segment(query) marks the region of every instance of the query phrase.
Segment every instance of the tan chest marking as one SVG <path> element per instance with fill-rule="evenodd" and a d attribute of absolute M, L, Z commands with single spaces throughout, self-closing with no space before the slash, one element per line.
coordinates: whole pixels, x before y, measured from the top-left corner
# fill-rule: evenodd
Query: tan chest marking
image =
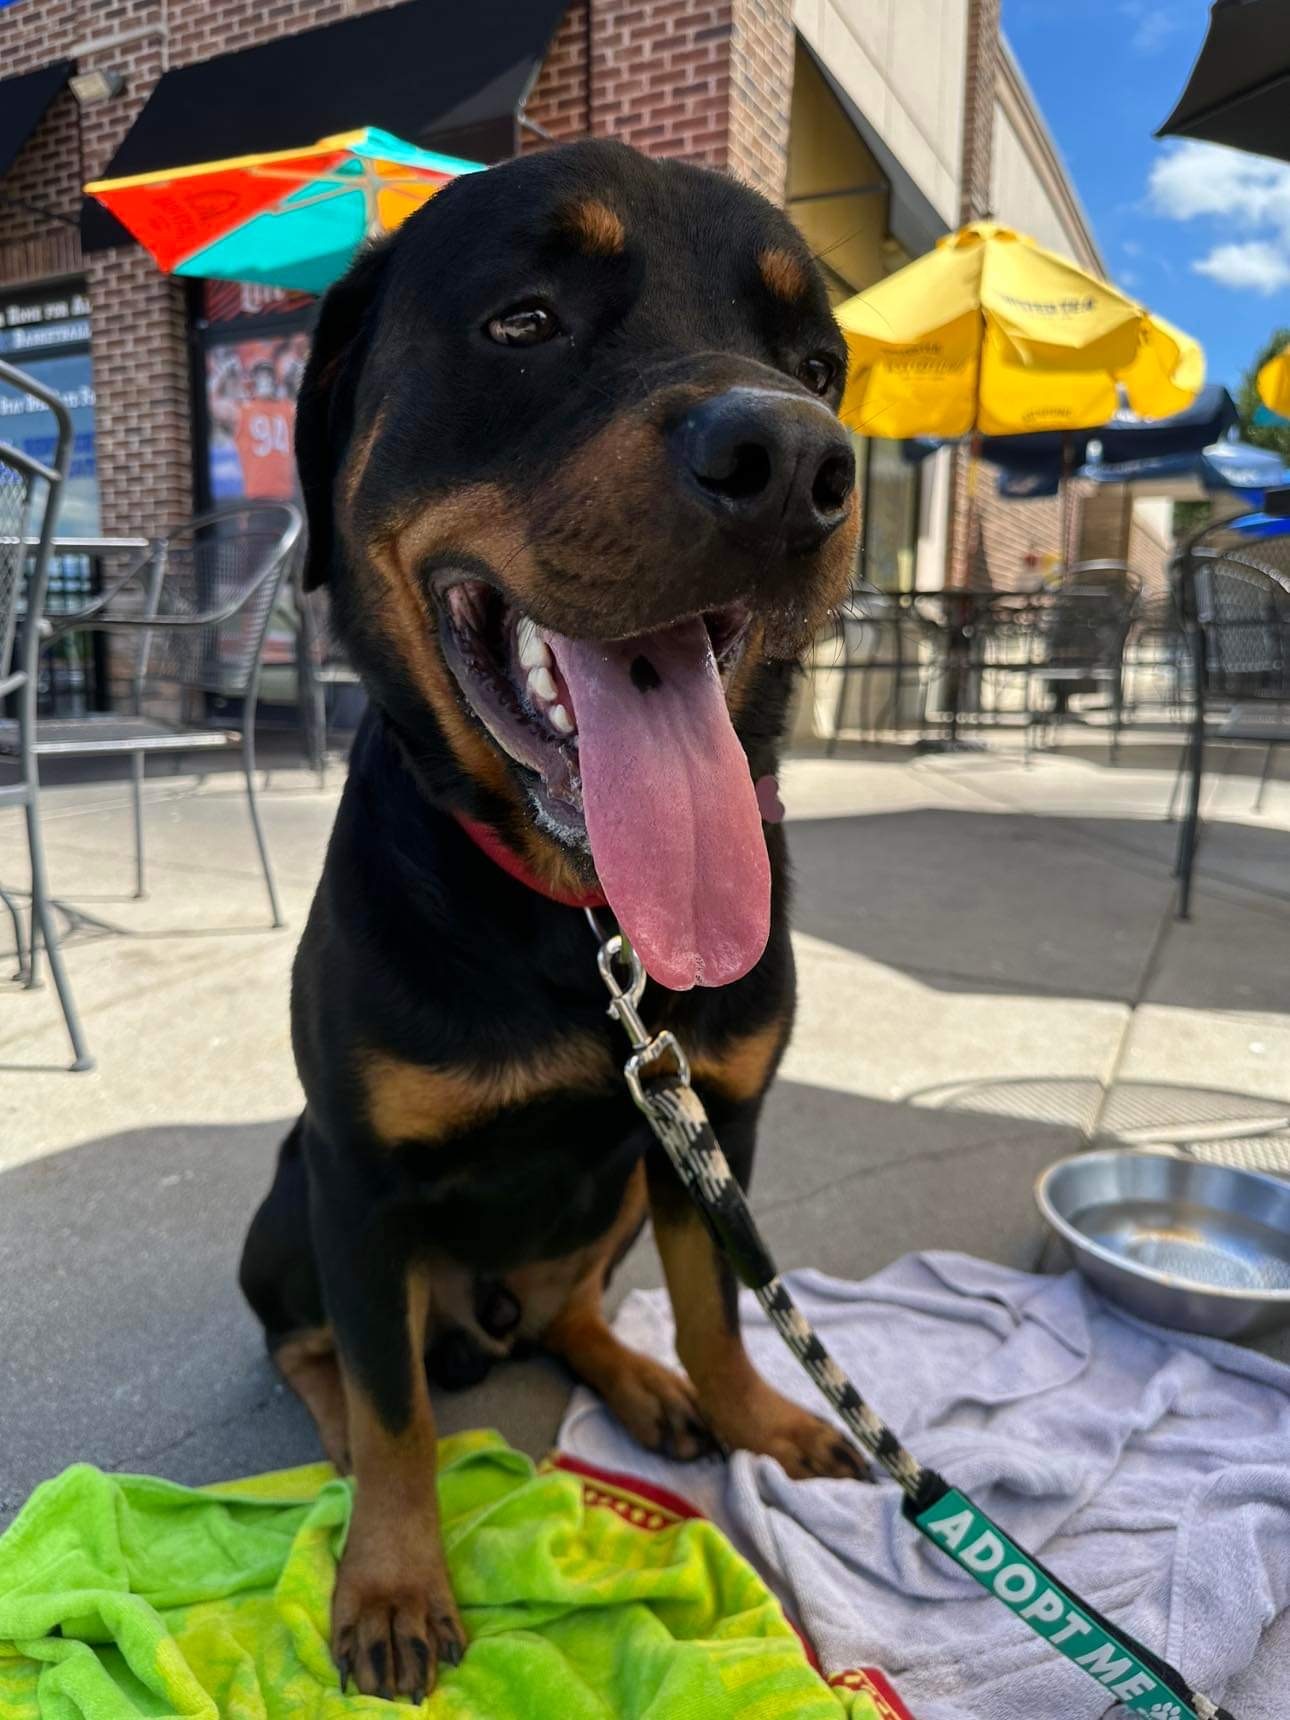
<path fill-rule="evenodd" d="M 371 1051 L 362 1054 L 359 1068 L 369 1124 L 379 1140 L 388 1145 L 409 1142 L 435 1143 L 458 1135 L 503 1110 L 567 1089 L 604 1089 L 613 1082 L 614 1069 L 605 1047 L 593 1039 L 569 1038 L 524 1061 L 504 1061 L 476 1066 L 427 1066 L 410 1063 L 383 1052 Z"/>
<path fill-rule="evenodd" d="M 724 1097 L 734 1100 L 749 1100 L 761 1093 L 770 1081 L 776 1061 L 788 1034 L 788 1021 L 781 1016 L 743 1036 L 731 1039 L 715 1051 L 697 1050 L 690 1058 L 693 1078 L 717 1089 Z"/>

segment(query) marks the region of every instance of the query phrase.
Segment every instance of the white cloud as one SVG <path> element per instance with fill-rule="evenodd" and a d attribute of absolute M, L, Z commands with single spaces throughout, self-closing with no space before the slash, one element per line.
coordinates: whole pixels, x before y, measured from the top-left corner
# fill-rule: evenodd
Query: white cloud
<path fill-rule="evenodd" d="M 1255 291 L 1267 296 L 1283 291 L 1290 283 L 1290 257 L 1283 248 L 1269 242 L 1256 240 L 1243 243 L 1228 243 L 1215 247 L 1205 257 L 1191 263 L 1192 270 L 1230 288 Z"/>
<path fill-rule="evenodd" d="M 1143 255 L 1143 247 L 1138 241 L 1124 238 L 1121 242 L 1121 248 L 1126 256 L 1136 258 Z"/>
<path fill-rule="evenodd" d="M 1244 236 L 1218 244 L 1190 265 L 1193 270 L 1229 288 L 1271 294 L 1290 284 L 1290 165 L 1188 139 L 1162 152 L 1153 163 L 1148 180 L 1148 203 L 1152 213 L 1178 222 L 1205 221 L 1227 233 L 1238 232 Z"/>
<path fill-rule="evenodd" d="M 1146 0 L 1124 0 L 1121 10 L 1135 24 L 1128 42 L 1132 50 L 1144 54 L 1152 54 L 1159 50 L 1173 33 L 1190 20 L 1179 17 L 1177 4 L 1170 6 L 1146 3 Z"/>
<path fill-rule="evenodd" d="M 1283 163 L 1188 139 L 1162 153 L 1153 164 L 1147 185 L 1153 211 L 1173 219 L 1187 220 L 1204 215 L 1218 216 L 1251 227 L 1274 225 L 1290 237 L 1290 163 Z"/>

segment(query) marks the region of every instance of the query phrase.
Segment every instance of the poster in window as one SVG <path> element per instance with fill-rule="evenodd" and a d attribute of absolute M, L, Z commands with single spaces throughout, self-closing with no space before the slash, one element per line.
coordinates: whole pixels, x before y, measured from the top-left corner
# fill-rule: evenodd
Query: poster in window
<path fill-rule="evenodd" d="M 95 397 L 89 350 L 90 332 L 89 301 L 83 291 L 70 287 L 29 292 L 0 302 L 0 357 L 58 394 L 71 414 L 74 436 L 71 464 L 63 494 L 57 530 L 63 537 L 91 537 L 99 533 L 99 509 L 94 426 Z M 52 413 L 34 396 L 19 389 L 0 388 L 0 440 L 47 464 L 56 458 L 57 426 Z"/>
<path fill-rule="evenodd" d="M 308 354 L 308 336 L 300 332 L 278 337 L 213 343 L 206 354 L 206 384 L 210 428 L 209 477 L 212 498 L 216 503 L 241 499 L 292 500 L 296 492 L 293 441 L 296 401 Z"/>
<path fill-rule="evenodd" d="M 297 398 L 309 350 L 308 335 L 298 332 L 275 336 L 213 342 L 206 351 L 206 384 L 208 415 L 208 473 L 211 502 L 216 505 L 243 500 L 291 501 L 298 496 L 294 457 L 294 429 Z M 263 661 L 267 667 L 295 663 L 297 630 L 291 592 L 284 586 L 266 638 Z M 265 691 L 271 698 L 277 688 L 271 679 Z"/>

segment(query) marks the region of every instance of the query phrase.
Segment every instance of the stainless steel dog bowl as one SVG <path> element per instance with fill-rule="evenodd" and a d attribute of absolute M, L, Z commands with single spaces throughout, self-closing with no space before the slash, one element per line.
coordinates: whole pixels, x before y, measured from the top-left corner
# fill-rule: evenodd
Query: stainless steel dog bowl
<path fill-rule="evenodd" d="M 1111 1298 L 1144 1319 L 1180 1329 L 1227 1338 L 1253 1337 L 1290 1321 L 1290 1185 L 1275 1178 L 1164 1152 L 1113 1150 L 1072 1156 L 1053 1165 L 1037 1179 L 1036 1200 L 1046 1220 L 1066 1245 L 1078 1269 Z"/>

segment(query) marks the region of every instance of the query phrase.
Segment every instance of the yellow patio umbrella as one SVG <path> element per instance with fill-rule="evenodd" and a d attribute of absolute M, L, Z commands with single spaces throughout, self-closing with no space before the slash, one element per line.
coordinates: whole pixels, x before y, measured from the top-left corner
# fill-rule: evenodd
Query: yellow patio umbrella
<path fill-rule="evenodd" d="M 1257 392 L 1262 403 L 1272 412 L 1284 417 L 1290 417 L 1290 345 L 1262 366 L 1257 374 L 1256 383 Z"/>
<path fill-rule="evenodd" d="M 835 313 L 850 348 L 850 372 L 840 414 L 849 427 L 872 436 L 953 438 L 971 434 L 1002 435 L 1091 428 L 1111 420 L 1125 396 L 1132 410 L 1145 418 L 1165 417 L 1188 407 L 1204 382 L 1204 354 L 1197 343 L 1107 283 L 1006 227 L 978 221 L 939 241 L 934 250 L 841 305 Z"/>

